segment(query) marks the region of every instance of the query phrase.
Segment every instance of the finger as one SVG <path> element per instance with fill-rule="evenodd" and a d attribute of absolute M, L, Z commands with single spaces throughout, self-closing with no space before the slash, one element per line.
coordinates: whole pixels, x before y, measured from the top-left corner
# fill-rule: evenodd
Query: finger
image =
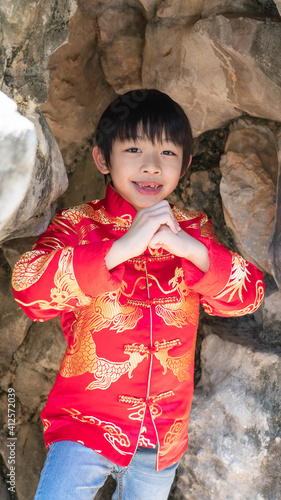
<path fill-rule="evenodd" d="M 149 246 L 151 246 L 151 248 L 159 248 L 163 246 L 169 235 L 170 231 L 170 230 L 166 225 L 162 225 L 155 234 L 154 234 L 149 243 Z"/>
<path fill-rule="evenodd" d="M 156 204 L 148 208 L 150 209 L 144 209 L 143 215 L 155 218 L 155 222 L 158 221 L 161 225 L 165 224 L 176 234 L 181 230 L 180 226 L 175 218 L 170 206 L 165 200 Z"/>

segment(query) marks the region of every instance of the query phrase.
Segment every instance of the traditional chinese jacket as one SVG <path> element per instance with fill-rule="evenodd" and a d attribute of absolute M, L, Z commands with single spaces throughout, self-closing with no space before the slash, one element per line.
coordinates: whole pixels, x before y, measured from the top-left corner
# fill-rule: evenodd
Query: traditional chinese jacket
<path fill-rule="evenodd" d="M 149 249 L 137 257 L 131 259 L 109 272 L 104 259 L 115 240 L 123 236 L 130 226 L 136 213 L 133 207 L 108 186 L 105 199 L 62 211 L 56 215 L 47 231 L 39 238 L 32 251 L 24 254 L 14 269 L 13 286 L 16 299 L 25 312 L 36 321 L 43 321 L 61 315 L 61 324 L 68 345 L 54 385 L 42 414 L 46 447 L 56 440 L 75 440 L 95 450 L 119 465 L 128 466 L 138 445 L 151 446 L 159 442 L 156 469 L 160 470 L 180 460 L 188 445 L 188 424 L 193 391 L 194 354 L 200 302 L 209 314 L 223 316 L 243 315 L 255 311 L 261 303 L 264 290 L 261 271 L 238 255 L 229 251 L 217 241 L 210 222 L 204 213 L 187 211 L 172 207 L 174 215 L 182 229 L 205 244 L 209 250 L 210 268 L 205 275 L 190 262 L 160 249 L 153 251 Z"/>

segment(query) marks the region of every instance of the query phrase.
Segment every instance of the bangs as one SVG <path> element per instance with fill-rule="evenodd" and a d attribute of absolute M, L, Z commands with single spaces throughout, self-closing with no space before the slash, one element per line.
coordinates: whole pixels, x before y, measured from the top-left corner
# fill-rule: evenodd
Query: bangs
<path fill-rule="evenodd" d="M 108 107 L 103 114 L 96 129 L 96 143 L 102 151 L 108 168 L 110 167 L 110 155 L 112 151 L 113 142 L 116 140 L 123 142 L 131 139 L 135 141 L 140 135 L 145 137 L 153 143 L 167 140 L 183 147 L 183 167 L 188 163 L 192 150 L 193 139 L 189 121 L 183 109 L 172 99 L 166 94 L 154 89 L 138 89 L 126 93 L 116 98 Z"/>
<path fill-rule="evenodd" d="M 132 120 L 124 122 L 122 124 L 116 131 L 116 135 L 113 140 L 117 139 L 123 142 L 131 139 L 135 141 L 140 137 L 144 137 L 151 141 L 154 145 L 155 142 L 170 141 L 177 145 L 181 145 L 184 140 L 184 136 L 183 129 L 178 127 L 176 123 L 171 121 L 169 122 L 163 121 L 161 117 L 152 117 L 148 116 L 145 120 L 142 116 L 139 120 Z"/>

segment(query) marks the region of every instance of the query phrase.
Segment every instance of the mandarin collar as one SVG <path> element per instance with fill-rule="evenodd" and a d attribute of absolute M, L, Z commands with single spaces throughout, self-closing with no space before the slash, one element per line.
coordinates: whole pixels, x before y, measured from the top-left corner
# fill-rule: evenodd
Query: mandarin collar
<path fill-rule="evenodd" d="M 136 216 L 137 210 L 128 202 L 121 196 L 116 191 L 111 184 L 108 184 L 106 190 L 106 195 L 104 201 L 103 199 L 103 204 L 107 212 L 115 216 L 119 216 L 120 217 L 126 214 L 132 215 L 132 219 Z"/>

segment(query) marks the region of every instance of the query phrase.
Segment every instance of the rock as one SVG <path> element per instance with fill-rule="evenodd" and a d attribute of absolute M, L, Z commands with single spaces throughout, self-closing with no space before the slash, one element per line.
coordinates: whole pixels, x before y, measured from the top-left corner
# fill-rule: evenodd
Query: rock
<path fill-rule="evenodd" d="M 2 500 L 10 500 L 10 497 L 7 486 L 4 482 L 2 478 L 0 478 L 0 496 Z"/>
<path fill-rule="evenodd" d="M 3 243 L 2 244 L 2 249 L 3 255 L 12 271 L 15 264 L 25 252 L 29 251 L 35 243 L 37 238 L 35 237 L 31 237 L 29 238 L 18 238 L 13 240 L 9 240 Z M 4 262 L 3 265 L 4 268 Z"/>
<path fill-rule="evenodd" d="M 250 120 L 245 120 L 239 119 L 230 129 L 230 133 L 227 139 L 225 147 L 225 151 L 231 151 L 243 154 L 249 151 L 257 155 L 261 162 L 264 169 L 272 180 L 275 186 L 277 185 L 278 170 L 277 137 L 275 131 L 266 126 L 257 124 Z"/>
<path fill-rule="evenodd" d="M 43 112 L 55 136 L 61 150 L 67 170 L 72 173 L 77 165 L 84 162 L 84 154 L 86 149 L 92 150 L 94 131 L 100 117 L 105 108 L 117 95 L 106 81 L 101 66 L 98 51 L 96 36 L 98 28 L 96 20 L 96 14 L 90 10 L 88 3 L 83 9 L 79 9 L 71 19 L 69 25 L 70 32 L 68 43 L 62 46 L 51 55 L 49 60 L 50 80 L 48 100 L 42 107 Z"/>
<path fill-rule="evenodd" d="M 269 249 L 269 257 L 270 267 L 271 271 L 280 290 L 281 290 L 281 132 L 279 132 L 278 139 L 278 156 L 279 168 L 277 190 L 277 203 L 276 212 L 273 230 L 270 238 Z"/>
<path fill-rule="evenodd" d="M 92 148 L 86 148 L 85 152 L 83 149 L 78 157 L 80 161 L 73 172 L 70 173 L 68 177 L 69 181 L 69 186 L 62 198 L 62 202 L 65 207 L 75 206 L 97 199 L 102 199 L 104 196 L 106 187 L 104 175 L 99 172 L 95 165 L 92 154 Z"/>
<path fill-rule="evenodd" d="M 73 206 L 104 195 L 103 178 L 95 168 L 91 154 L 95 127 L 104 108 L 120 93 L 133 87 L 147 86 L 166 91 L 184 107 L 191 120 L 196 140 L 193 165 L 170 198 L 184 209 L 204 210 L 212 218 L 218 238 L 231 249 L 236 249 L 231 232 L 225 225 L 219 191 L 220 176 L 219 163 L 224 150 L 225 138 L 229 135 L 224 161 L 228 169 L 225 176 L 231 199 L 224 200 L 226 218 L 243 253 L 251 252 L 250 259 L 260 261 L 281 286 L 280 237 L 281 232 L 280 193 L 278 197 L 275 224 L 273 202 L 277 180 L 276 140 L 278 125 L 262 119 L 280 120 L 280 0 L 98 0 L 10 0 L 0 5 L 0 83 L 2 90 L 14 100 L 13 113 L 29 120 L 39 144 L 38 153 L 28 176 L 21 183 L 21 199 L 7 195 L 6 180 L 4 210 L 9 210 L 0 256 L 0 329 L 1 341 L 0 368 L 3 373 L 0 382 L 0 448 L 3 479 L 7 473 L 7 389 L 13 383 L 17 393 L 17 499 L 32 500 L 46 455 L 40 414 L 55 378 L 65 346 L 58 318 L 45 323 L 31 323 L 14 301 L 10 285 L 11 269 L 20 255 L 31 247 L 35 239 L 25 237 L 45 230 L 59 197 L 59 207 Z M 196 352 L 200 350 L 200 340 L 210 334 L 204 342 L 202 382 L 195 393 L 189 450 L 182 461 L 178 488 L 171 490 L 170 500 L 177 498 L 193 500 L 280 500 L 280 355 L 280 294 L 273 278 L 269 273 L 266 277 L 266 298 L 257 313 L 241 318 L 215 318 L 202 313 Z M 114 481 L 110 479 L 96 498 L 107 500 L 113 495 Z M 69 177 L 69 187 L 64 194 L 66 175 L 58 149 L 43 117 L 47 120 L 58 143 Z M 270 226 L 273 230 L 268 264 L 266 252 Z M 230 126 L 229 121 L 236 120 L 245 113 L 253 117 Z M 0 496 L 7 497 L 5 484 L 0 483 Z M 199 360 L 196 356 L 196 383 L 200 376 Z M 242 238 L 239 224 L 248 228 Z M 225 207 L 232 199 L 233 213 Z M 237 167 L 238 180 L 230 170 Z M 243 194 L 251 207 L 244 206 Z M 238 197 L 236 183 L 242 188 Z"/>
<path fill-rule="evenodd" d="M 278 11 L 273 1 L 266 1 L 238 0 L 234 2 L 231 0 L 204 0 L 202 15 L 204 17 L 211 16 L 215 14 L 219 14 L 223 13 L 230 14 L 239 14 L 250 17 L 252 15 L 268 17 L 274 17 L 278 18 Z"/>
<path fill-rule="evenodd" d="M 43 438 L 42 424 L 38 414 L 33 419 L 33 423 L 32 427 L 27 422 L 20 426 L 17 433 L 16 452 L 17 459 L 16 480 L 16 488 L 18 500 L 33 500 L 38 483 L 41 470 L 44 464 L 47 452 Z M 28 474 L 27 471 L 27 463 L 28 465 Z"/>
<path fill-rule="evenodd" d="M 277 8 L 280 15 L 281 17 L 281 0 L 274 0 L 275 3 Z"/>
<path fill-rule="evenodd" d="M 1 155 L 1 185 L 6 187 L 0 191 L 0 203 L 4 213 L 1 217 L 0 241 L 17 237 L 41 234 L 47 227 L 54 212 L 56 199 L 66 190 L 68 182 L 61 154 L 51 131 L 39 108 L 34 109 L 33 104 L 27 105 L 22 104 L 26 117 L 22 117 L 16 110 L 15 103 L 2 94 L 5 103 L 9 103 L 5 108 L 4 122 L 2 122 L 0 140 L 1 147 L 4 151 Z M 39 144 L 36 151 L 36 135 Z"/>
<path fill-rule="evenodd" d="M 66 345 L 60 326 L 59 318 L 43 323 L 33 323 L 20 347 L 17 349 L 16 358 L 11 366 L 11 372 L 1 380 L 1 390 L 7 392 L 8 385 L 12 383 L 16 396 L 16 435 L 17 439 L 16 446 L 16 479 L 17 499 L 22 500 L 32 500 L 38 483 L 40 473 L 46 457 L 46 450 L 43 438 L 43 428 L 40 418 L 40 414 L 46 401 L 49 392 L 54 383 L 55 379 Z M 0 417 L 4 415 L 4 420 L 1 424 L 0 441 L 0 448 L 5 464 L 8 465 L 7 442 L 6 438 L 7 426 L 7 398 L 0 398 Z M 28 463 L 29 473 L 26 473 L 26 463 Z"/>
<path fill-rule="evenodd" d="M 231 0 L 163 0 L 160 5 L 157 11 L 157 17 L 166 18 L 170 22 L 174 20 L 178 23 L 184 23 L 185 25 L 190 22 L 193 22 L 201 18 L 205 18 L 219 14 L 228 14 L 242 15 L 250 17 L 252 15 L 274 17 L 278 18 L 278 12 L 273 2 L 254 2 L 251 0 L 237 0 L 234 2 Z"/>
<path fill-rule="evenodd" d="M 280 53 L 280 23 L 240 17 L 228 17 L 220 15 L 197 21 L 194 25 L 187 26 L 170 24 L 163 19 L 149 21 L 146 32 L 146 42 L 143 58 L 143 86 L 158 88 L 167 93 L 181 104 L 190 118 L 194 135 L 197 136 L 207 130 L 220 127 L 226 122 L 237 117 L 244 111 L 251 115 L 279 121 L 281 117 L 281 72 L 278 54 Z M 277 104 L 272 107 L 272 102 Z"/>
<path fill-rule="evenodd" d="M 278 121 L 281 117 L 281 105 L 279 101 L 281 90 L 281 69 L 278 56 L 281 47 L 280 22 L 262 21 L 246 18 L 230 18 L 222 16 L 199 21 L 195 27 L 204 36 L 209 36 L 213 50 L 220 61 L 225 74 L 228 97 L 234 105 L 253 116 L 258 116 Z M 277 100 L 277 106 L 271 106 Z"/>
<path fill-rule="evenodd" d="M 268 242 L 273 228 L 275 212 L 276 196 L 275 180 L 277 168 L 276 146 L 276 139 L 267 127 L 254 127 L 235 130 L 231 132 L 226 147 L 226 154 L 222 157 L 220 165 L 222 176 L 220 188 L 226 223 L 234 233 L 238 248 L 247 258 L 255 263 L 264 270 L 269 271 L 268 254 Z"/>
<path fill-rule="evenodd" d="M 0 92 L 0 106 L 1 110 L 0 119 L 0 173 L 1 177 L 0 186 L 0 234 L 7 223 L 13 216 L 14 212 L 18 209 L 21 202 L 25 197 L 30 183 L 33 182 L 32 176 L 36 154 L 37 142 L 35 128 L 32 122 L 20 114 L 17 110 L 17 104 L 2 92 Z"/>
<path fill-rule="evenodd" d="M 279 338 L 281 333 L 281 292 L 275 292 L 269 296 L 264 299 L 263 312 L 263 323 L 265 331 L 274 331 Z"/>
<path fill-rule="evenodd" d="M 49 384 L 54 383 L 54 377 L 59 369 L 60 363 L 66 348 L 66 342 L 60 326 L 60 318 L 55 318 L 50 321 L 44 322 L 34 322 L 31 327 L 24 347 L 24 356 L 21 358 L 22 362 L 27 363 L 32 367 L 36 369 L 46 376 L 49 380 Z M 24 390 L 29 393 L 27 388 Z"/>
<path fill-rule="evenodd" d="M 122 93 L 128 90 L 142 87 L 141 80 L 141 74 L 142 56 L 144 44 L 144 32 L 146 23 L 141 10 L 127 6 L 125 11 L 122 5 L 120 7 L 105 9 L 98 18 L 99 38 L 99 48 L 101 59 L 101 64 L 107 81 L 114 89 L 116 93 Z"/>
<path fill-rule="evenodd" d="M 139 0 L 146 12 L 148 17 L 149 18 L 153 17 L 159 5 L 163 0 Z"/>
<path fill-rule="evenodd" d="M 143 56 L 143 85 L 149 88 L 154 87 L 169 94 L 173 99 L 180 103 L 190 120 L 194 136 L 198 136 L 206 130 L 217 128 L 229 120 L 238 117 L 241 113 L 227 98 L 227 91 L 225 83 L 225 77 L 219 59 L 215 57 L 209 39 L 199 34 L 194 27 L 177 26 L 177 30 L 173 25 L 168 25 L 163 21 L 150 21 L 146 31 L 146 43 Z M 206 85 L 206 74 L 208 74 L 208 85 Z M 210 95 L 210 88 L 214 89 Z"/>
<path fill-rule="evenodd" d="M 29 411 L 33 413 L 38 406 L 40 402 L 41 397 L 47 397 L 51 388 L 51 385 L 44 374 L 39 372 L 38 370 L 29 363 L 21 362 L 17 367 L 15 380 L 13 386 L 16 392 L 17 396 L 20 400 L 23 406 L 29 409 Z"/>
<path fill-rule="evenodd" d="M 0 74 L 3 75 L 2 90 L 13 98 L 18 94 L 29 100 L 34 100 L 38 105 L 46 100 L 49 77 L 48 72 L 48 59 L 51 53 L 59 46 L 66 41 L 68 34 L 68 19 L 76 10 L 76 0 L 15 0 L 11 2 L 1 2 L 0 11 L 2 34 L 0 38 Z"/>
<path fill-rule="evenodd" d="M 256 349 L 249 344 L 240 345 L 211 334 L 203 341 L 202 358 L 202 379 L 196 390 L 191 412 L 189 448 L 180 462 L 175 500 L 210 500 L 225 499 L 238 500 L 245 499 L 277 500 L 280 494 L 281 440 L 280 416 L 281 378 L 281 363 L 280 354 Z"/>
<path fill-rule="evenodd" d="M 3 254 L 3 252 L 0 248 L 0 335 L 1 339 L 0 362 L 0 372 L 1 377 L 9 367 L 11 363 L 13 355 L 17 348 L 20 346 L 24 339 L 28 329 L 30 327 L 31 321 L 24 313 L 14 299 L 11 287 L 11 270 Z"/>
<path fill-rule="evenodd" d="M 203 9 L 204 4 L 204 0 L 165 0 L 160 3 L 160 5 L 157 11 L 157 17 L 162 18 L 168 18 L 170 22 L 174 20 L 180 24 L 186 24 L 197 21 L 201 17 Z"/>

